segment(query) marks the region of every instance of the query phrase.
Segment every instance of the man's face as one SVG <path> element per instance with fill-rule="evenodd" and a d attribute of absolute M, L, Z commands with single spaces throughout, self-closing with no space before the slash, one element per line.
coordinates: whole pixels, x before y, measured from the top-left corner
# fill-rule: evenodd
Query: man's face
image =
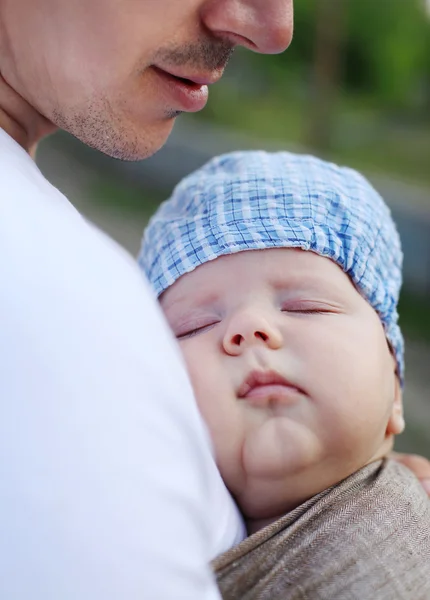
<path fill-rule="evenodd" d="M 394 363 L 378 315 L 357 291 L 346 274 L 333 261 L 310 252 L 290 248 L 242 252 L 216 259 L 183 276 L 162 295 L 161 304 L 183 351 L 199 407 L 211 433 L 221 474 L 247 517 L 273 518 L 344 478 L 362 466 L 386 453 L 391 436 L 402 429 L 401 401 Z"/>
<path fill-rule="evenodd" d="M 241 44 L 257 52 L 270 53 L 281 52 L 290 44 L 292 33 L 292 0 L 5 0 L 0 8 L 1 30 L 2 74 L 8 83 L 42 114 L 55 124 L 67 130 L 89 145 L 118 158 L 134 160 L 148 156 L 160 148 L 171 131 L 175 117 L 181 112 L 193 112 L 202 109 L 207 99 L 207 86 L 220 78 L 234 47 Z"/>

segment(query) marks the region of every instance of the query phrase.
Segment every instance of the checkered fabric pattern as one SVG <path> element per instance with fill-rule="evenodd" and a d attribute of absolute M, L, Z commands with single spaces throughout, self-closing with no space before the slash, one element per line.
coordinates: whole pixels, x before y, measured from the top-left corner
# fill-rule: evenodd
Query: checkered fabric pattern
<path fill-rule="evenodd" d="M 358 289 L 379 315 L 397 360 L 399 374 L 403 383 L 404 363 L 403 339 L 398 323 L 397 305 L 401 283 L 402 254 L 399 236 L 389 210 L 380 196 L 363 176 L 353 170 L 336 166 L 313 157 L 282 152 L 272 154 L 260 151 L 231 153 L 215 158 L 183 180 L 175 189 L 170 199 L 162 204 L 145 231 L 139 262 L 158 296 L 184 274 L 219 256 L 247 250 L 284 247 L 308 250 L 332 259 L 348 274 Z"/>

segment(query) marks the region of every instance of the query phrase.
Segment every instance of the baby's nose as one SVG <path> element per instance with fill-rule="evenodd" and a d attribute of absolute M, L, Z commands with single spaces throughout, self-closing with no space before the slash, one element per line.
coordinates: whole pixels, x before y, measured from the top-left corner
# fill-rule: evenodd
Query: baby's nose
<path fill-rule="evenodd" d="M 268 319 L 259 314 L 258 311 L 252 312 L 248 311 L 237 314 L 231 319 L 224 337 L 223 342 L 224 350 L 229 354 L 234 355 L 238 355 L 246 348 L 253 345 L 265 345 L 271 349 L 278 349 L 282 344 L 282 335 L 276 325 L 270 323 Z"/>

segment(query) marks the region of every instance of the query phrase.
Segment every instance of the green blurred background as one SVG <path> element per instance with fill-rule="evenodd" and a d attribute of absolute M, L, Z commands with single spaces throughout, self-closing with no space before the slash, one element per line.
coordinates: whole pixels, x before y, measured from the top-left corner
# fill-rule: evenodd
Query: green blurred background
<path fill-rule="evenodd" d="M 405 252 L 405 284 L 400 307 L 400 318 L 407 341 L 405 407 L 408 428 L 398 441 L 398 449 L 430 455 L 430 0 L 295 0 L 295 34 L 290 50 L 279 56 L 262 56 L 237 50 L 222 81 L 211 89 L 209 104 L 201 114 L 180 116 L 167 145 L 152 158 L 140 163 L 120 163 L 89 149 L 64 133 L 58 133 L 43 143 L 37 161 L 50 180 L 66 193 L 79 210 L 133 253 L 137 253 L 142 230 L 149 216 L 180 178 L 216 154 L 230 150 L 251 148 L 288 149 L 313 153 L 362 170 L 388 202 L 398 225 Z"/>

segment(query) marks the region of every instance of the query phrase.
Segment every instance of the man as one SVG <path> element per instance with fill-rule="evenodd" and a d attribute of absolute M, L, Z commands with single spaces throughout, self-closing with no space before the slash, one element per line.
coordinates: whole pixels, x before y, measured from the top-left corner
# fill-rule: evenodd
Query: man
<path fill-rule="evenodd" d="M 0 0 L 0 344 L 0 597 L 10 600 L 159 599 L 178 598 L 204 600 L 219 597 L 207 565 L 210 559 L 241 537 L 241 522 L 215 468 L 185 372 L 175 346 L 136 265 L 119 247 L 85 222 L 64 197 L 45 180 L 30 157 L 40 139 L 60 126 L 95 148 L 117 158 L 135 160 L 151 155 L 164 143 L 179 112 L 201 110 L 207 99 L 207 85 L 219 79 L 235 45 L 266 53 L 283 52 L 292 37 L 292 0 L 17 0 Z"/>

